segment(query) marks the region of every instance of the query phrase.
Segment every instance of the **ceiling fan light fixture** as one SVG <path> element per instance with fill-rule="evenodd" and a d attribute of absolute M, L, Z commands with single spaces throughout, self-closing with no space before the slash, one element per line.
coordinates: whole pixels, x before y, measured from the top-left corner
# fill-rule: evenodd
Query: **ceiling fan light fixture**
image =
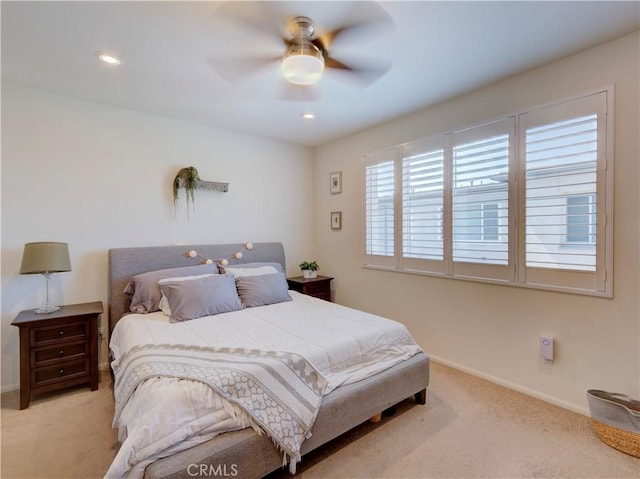
<path fill-rule="evenodd" d="M 310 42 L 306 42 L 292 44 L 287 47 L 283 56 L 282 67 L 284 78 L 289 82 L 296 85 L 312 85 L 317 83 L 322 76 L 324 69 L 324 58 L 321 51 L 314 45 Z"/>

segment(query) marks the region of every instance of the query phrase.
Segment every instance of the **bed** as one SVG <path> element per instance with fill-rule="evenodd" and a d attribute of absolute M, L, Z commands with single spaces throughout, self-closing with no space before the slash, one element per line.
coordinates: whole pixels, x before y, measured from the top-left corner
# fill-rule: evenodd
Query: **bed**
<path fill-rule="evenodd" d="M 260 478 L 289 463 L 290 472 L 295 472 L 295 463 L 305 454 L 371 418 L 379 418 L 381 412 L 413 395 L 417 403 L 424 404 L 429 380 L 429 359 L 399 323 L 290 291 L 288 300 L 229 311 L 184 322 L 169 321 L 167 314 L 179 315 L 190 309 L 172 301 L 175 311 L 166 314 L 161 311 L 145 314 L 133 313 L 130 283 L 142 273 L 201 265 L 208 260 L 215 266 L 226 263 L 227 274 L 264 268 L 279 267 L 278 274 L 234 279 L 239 292 L 241 284 L 246 286 L 242 301 L 252 302 L 256 284 L 265 279 L 274 280 L 286 272 L 284 249 L 282 243 L 258 243 L 246 245 L 233 244 L 118 248 L 109 250 L 109 322 L 115 384 L 117 426 L 130 436 L 134 436 L 134 427 L 122 421 L 122 416 L 134 417 L 141 422 L 145 414 L 151 415 L 146 390 L 154 391 L 171 405 L 149 419 L 153 424 L 143 426 L 145 431 L 153 430 L 172 414 L 180 414 L 162 387 L 174 386 L 199 388 L 179 393 L 199 398 L 211 392 L 207 377 L 184 381 L 182 370 L 173 377 L 155 379 L 153 369 L 145 376 L 139 375 L 137 386 L 130 380 L 132 365 L 143 357 L 152 356 L 146 349 L 146 342 L 157 342 L 164 355 L 177 355 L 175 342 L 183 343 L 177 331 L 184 329 L 190 338 L 195 338 L 193 347 L 202 355 L 192 360 L 206 362 L 211 348 L 234 364 L 249 361 L 245 353 L 264 355 L 257 341 L 266 340 L 269 351 L 288 351 L 286 359 L 270 357 L 266 360 L 298 365 L 295 372 L 278 372 L 277 378 L 284 378 L 288 374 L 299 374 L 291 382 L 311 379 L 307 385 L 317 393 L 317 407 L 307 418 L 310 430 L 300 428 L 299 450 L 287 454 L 289 444 L 272 435 L 272 428 L 261 421 L 261 416 L 245 416 L 239 400 L 223 401 L 223 421 L 236 421 L 225 430 L 212 425 L 200 435 L 196 433 L 146 457 L 137 449 L 131 452 L 123 445 L 118 453 L 129 453 L 128 463 L 140 461 L 126 473 L 118 456 L 106 476 L 158 478 L 229 476 Z M 336 368 L 334 356 L 349 358 L 329 337 L 345 342 L 344 349 L 357 347 L 363 350 L 353 355 L 365 358 L 363 365 L 350 364 L 351 359 L 344 359 L 347 366 Z M 370 338 L 363 339 L 341 331 L 340 323 L 364 325 L 351 328 L 370 332 Z M 221 279 L 208 274 L 188 276 L 193 285 Z M 309 344 L 299 341 L 288 349 L 284 336 L 300 337 L 309 336 Z M 381 356 L 379 343 L 391 344 L 391 353 Z M 172 279 L 164 287 L 183 288 L 183 282 Z M 301 396 L 306 384 L 295 387 L 292 396 Z M 313 402 L 311 391 L 308 398 L 296 398 L 305 404 Z M 138 338 L 138 332 L 151 335 L 154 339 Z M 381 338 L 388 328 L 394 339 Z M 187 369 L 197 369 L 199 363 L 189 364 Z M 273 372 L 274 362 L 263 370 Z M 221 348 L 225 341 L 230 341 L 230 348 Z M 219 387 L 213 394 L 218 402 Z M 118 400 L 123 396 L 130 397 L 129 401 Z M 277 409 L 287 411 L 290 404 Z"/>

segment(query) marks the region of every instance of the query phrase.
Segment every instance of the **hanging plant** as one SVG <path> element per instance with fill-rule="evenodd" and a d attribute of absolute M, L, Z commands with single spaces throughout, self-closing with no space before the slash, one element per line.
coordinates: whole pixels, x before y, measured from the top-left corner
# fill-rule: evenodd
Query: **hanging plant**
<path fill-rule="evenodd" d="M 179 196 L 178 192 L 181 185 L 184 187 L 187 204 L 187 214 L 189 210 L 189 203 L 193 209 L 193 207 L 195 200 L 194 192 L 197 187 L 200 180 L 198 172 L 195 167 L 189 166 L 179 170 L 173 181 L 173 191 L 174 207 L 177 207 L 178 197 Z"/>

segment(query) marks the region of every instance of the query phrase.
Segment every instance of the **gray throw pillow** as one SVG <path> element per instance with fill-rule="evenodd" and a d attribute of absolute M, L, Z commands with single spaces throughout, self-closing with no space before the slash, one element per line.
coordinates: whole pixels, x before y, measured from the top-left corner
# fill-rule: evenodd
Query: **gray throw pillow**
<path fill-rule="evenodd" d="M 288 285 L 284 273 L 274 273 L 257 276 L 243 276 L 235 278 L 236 287 L 242 303 L 246 307 L 254 307 L 283 302 L 292 301 L 292 299 L 288 292 Z"/>
<path fill-rule="evenodd" d="M 177 321 L 185 321 L 198 318 L 243 309 L 235 287 L 234 277 L 230 275 L 213 275 L 211 276 L 203 276 L 186 280 L 174 280 L 168 279 L 160 281 L 160 289 L 168 301 L 171 312 L 171 319 Z"/>
<path fill-rule="evenodd" d="M 124 293 L 132 295 L 130 307 L 131 312 L 143 314 L 158 311 L 162 294 L 161 293 L 158 281 L 165 278 L 200 275 L 203 274 L 218 274 L 217 264 L 203 264 L 198 265 L 158 270 L 143 273 L 133 276 L 125 288 Z"/>

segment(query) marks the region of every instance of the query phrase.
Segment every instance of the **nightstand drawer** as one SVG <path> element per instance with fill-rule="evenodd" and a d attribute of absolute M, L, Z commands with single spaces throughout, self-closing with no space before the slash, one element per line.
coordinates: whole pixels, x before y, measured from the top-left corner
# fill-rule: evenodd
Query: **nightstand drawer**
<path fill-rule="evenodd" d="M 48 344 L 56 343 L 63 341 L 78 339 L 85 339 L 89 337 L 89 325 L 87 321 L 68 323 L 55 326 L 41 327 L 31 329 L 31 347 L 44 346 Z"/>
<path fill-rule="evenodd" d="M 326 293 L 327 289 L 327 284 L 324 282 L 313 282 L 315 283 L 311 283 L 305 284 L 303 289 L 305 294 L 312 295 L 314 295 L 320 293 Z"/>
<path fill-rule="evenodd" d="M 36 349 L 31 351 L 31 366 L 36 367 L 45 366 L 50 363 L 62 360 L 81 359 L 85 357 L 88 353 L 88 345 L 86 341 L 79 343 L 74 343 L 70 344 L 66 343 L 43 349 Z"/>
<path fill-rule="evenodd" d="M 60 381 L 65 381 L 70 379 L 89 375 L 89 360 L 88 359 L 69 362 L 61 362 L 60 364 L 53 366 L 40 368 L 32 370 L 32 387 L 42 386 Z"/>

